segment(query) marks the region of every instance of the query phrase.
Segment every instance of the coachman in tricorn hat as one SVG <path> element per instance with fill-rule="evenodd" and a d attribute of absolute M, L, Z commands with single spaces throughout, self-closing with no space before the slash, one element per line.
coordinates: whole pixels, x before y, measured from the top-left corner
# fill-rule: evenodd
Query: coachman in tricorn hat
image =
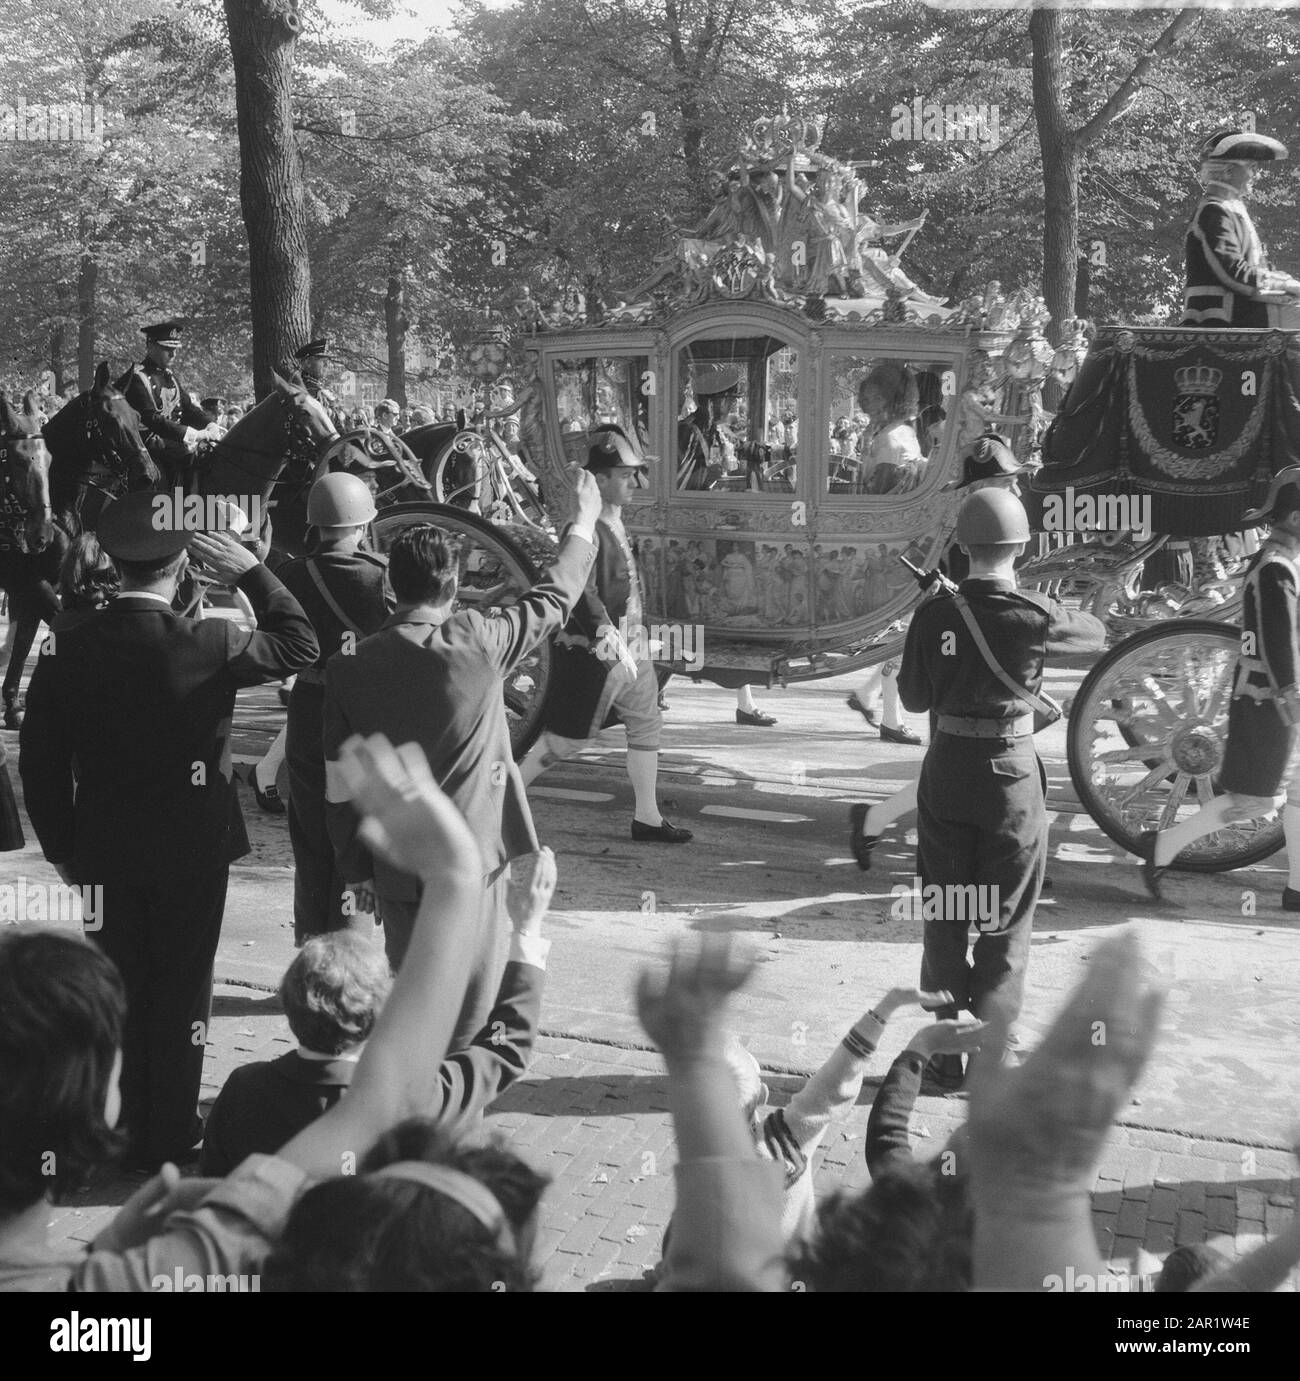
<path fill-rule="evenodd" d="M 1186 281 L 1183 325 L 1222 328 L 1266 328 L 1271 325 L 1268 305 L 1300 300 L 1300 282 L 1288 275 L 1269 270 L 1263 247 L 1244 203 L 1262 166 L 1288 158 L 1287 148 L 1277 140 L 1251 131 L 1223 128 L 1202 145 L 1200 179 L 1204 194 L 1186 234 Z"/>

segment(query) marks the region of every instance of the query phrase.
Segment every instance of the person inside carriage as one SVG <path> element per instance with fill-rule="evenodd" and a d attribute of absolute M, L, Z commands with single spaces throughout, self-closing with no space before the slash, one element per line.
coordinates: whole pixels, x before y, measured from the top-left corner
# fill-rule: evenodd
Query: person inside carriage
<path fill-rule="evenodd" d="M 909 365 L 880 360 L 868 371 L 859 388 L 859 407 L 870 418 L 870 430 L 864 435 L 862 459 L 857 482 L 857 492 L 864 494 L 886 494 L 907 492 L 918 487 L 927 464 L 916 427 L 920 404 L 916 373 Z"/>
<path fill-rule="evenodd" d="M 145 358 L 117 380 L 116 387 L 139 415 L 139 429 L 145 445 L 162 472 L 165 489 L 183 483 L 185 473 L 203 440 L 219 440 L 223 430 L 196 403 L 171 367 L 181 343 L 182 321 L 173 319 L 140 328 L 147 339 Z"/>
<path fill-rule="evenodd" d="M 723 479 L 739 470 L 739 462 L 733 437 L 725 424 L 740 395 L 741 367 L 734 364 L 707 365 L 698 370 L 692 382 L 692 390 L 696 403 L 695 409 L 678 424 L 678 488 L 685 490 L 706 490 L 718 487 Z"/>

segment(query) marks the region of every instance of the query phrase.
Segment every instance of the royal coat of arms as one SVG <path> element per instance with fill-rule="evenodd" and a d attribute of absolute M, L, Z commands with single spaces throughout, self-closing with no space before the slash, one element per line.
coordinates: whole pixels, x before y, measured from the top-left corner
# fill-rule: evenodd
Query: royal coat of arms
<path fill-rule="evenodd" d="M 1220 416 L 1220 404 L 1216 393 L 1224 375 L 1220 369 L 1207 365 L 1197 365 L 1177 369 L 1173 375 L 1177 391 L 1172 408 L 1172 440 L 1174 444 L 1189 450 L 1211 449 L 1217 442 Z"/>

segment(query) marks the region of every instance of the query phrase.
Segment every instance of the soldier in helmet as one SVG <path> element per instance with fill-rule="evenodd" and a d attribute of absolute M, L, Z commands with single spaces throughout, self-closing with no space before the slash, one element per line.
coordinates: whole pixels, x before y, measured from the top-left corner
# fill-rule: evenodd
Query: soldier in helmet
<path fill-rule="evenodd" d="M 1222 328 L 1265 328 L 1271 325 L 1269 305 L 1300 299 L 1300 282 L 1288 275 L 1271 270 L 1245 202 L 1263 165 L 1288 158 L 1287 148 L 1277 140 L 1249 131 L 1223 128 L 1202 145 L 1199 181 L 1205 191 L 1186 233 L 1186 280 L 1183 325 Z"/>
<path fill-rule="evenodd" d="M 330 657 L 379 629 L 394 607 L 385 558 L 361 549 L 361 544 L 377 511 L 369 488 L 360 478 L 346 473 L 330 473 L 317 480 L 308 496 L 307 519 L 319 536 L 314 554 L 288 563 L 277 574 L 299 601 L 315 629 L 321 652 L 315 664 L 299 673 L 289 699 L 286 749 L 290 786 L 288 822 L 295 863 L 295 942 L 300 945 L 311 936 L 349 927 L 349 913 L 358 914 L 361 908 L 348 905 L 327 826 L 325 760 L 323 743 L 324 667 Z"/>
<path fill-rule="evenodd" d="M 168 487 L 179 482 L 190 459 L 202 439 L 219 440 L 223 430 L 204 413 L 185 388 L 171 367 L 176 351 L 180 348 L 182 323 L 176 319 L 141 327 L 147 341 L 145 359 L 117 380 L 116 387 L 139 415 L 139 428 L 146 447 L 159 466 Z"/>
<path fill-rule="evenodd" d="M 934 733 L 923 763 L 918 793 L 918 864 L 924 918 L 922 988 L 952 992 L 953 1004 L 936 1012 L 936 1019 L 955 1018 L 963 1007 L 983 1018 L 996 991 L 1010 1004 L 1012 1020 L 1020 1008 L 1034 912 L 1042 884 L 1047 854 L 1046 778 L 1034 747 L 1035 713 L 1050 712 L 1040 693 L 1044 658 L 1103 650 L 1106 629 L 1093 615 L 1071 611 L 1047 596 L 1017 590 L 1014 565 L 1031 533 L 1019 498 L 1001 488 L 972 493 L 958 514 L 956 537 L 970 561 L 970 573 L 952 596 L 927 599 L 912 616 L 899 675 L 899 692 L 907 710 L 934 713 Z M 951 1090 L 965 1078 L 960 1056 L 936 1056 L 930 1068 L 931 1083 Z M 968 963 L 967 936 L 973 918 L 979 932 Z"/>
<path fill-rule="evenodd" d="M 1218 782 L 1221 794 L 1193 815 L 1165 830 L 1144 832 L 1141 843 L 1143 881 L 1155 899 L 1161 899 L 1160 877 L 1181 851 L 1196 840 L 1228 825 L 1272 815 L 1286 795 L 1282 814 L 1290 872 L 1282 900 L 1283 910 L 1300 912 L 1300 791 L 1295 758 L 1300 711 L 1300 645 L 1296 634 L 1300 586 L 1300 466 L 1280 470 L 1263 505 L 1242 515 L 1245 523 L 1270 523 L 1269 537 L 1248 566 L 1243 592 L 1243 632 L 1229 712 L 1227 742 Z"/>

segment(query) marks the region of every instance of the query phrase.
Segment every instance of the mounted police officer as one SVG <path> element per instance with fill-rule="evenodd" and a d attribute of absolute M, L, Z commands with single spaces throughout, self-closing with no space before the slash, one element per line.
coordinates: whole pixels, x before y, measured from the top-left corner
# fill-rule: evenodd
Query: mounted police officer
<path fill-rule="evenodd" d="M 953 1006 L 936 1011 L 936 1019 L 955 1018 L 963 1007 L 982 1018 L 995 991 L 1010 1004 L 1013 1021 L 1020 1007 L 1035 907 L 1042 886 L 1047 854 L 1046 777 L 1034 747 L 1035 713 L 1049 719 L 1054 709 L 1040 695 L 1044 658 L 1103 650 L 1106 628 L 1091 614 L 1069 611 L 1047 596 L 1017 590 L 1014 563 L 1031 536 L 1025 510 L 1015 495 L 996 487 L 971 494 L 958 513 L 956 537 L 970 559 L 970 574 L 952 595 L 937 595 L 920 604 L 910 622 L 899 677 L 899 693 L 908 711 L 935 713 L 934 734 L 923 763 L 918 793 L 918 865 L 924 921 L 922 987 L 952 992 Z M 930 1078 L 942 1088 L 957 1088 L 964 1076 L 960 1056 L 936 1056 Z M 979 932 L 968 964 L 968 928 L 974 920 Z"/>
<path fill-rule="evenodd" d="M 1199 181 L 1205 191 L 1187 230 L 1185 306 L 1182 325 L 1224 328 L 1264 328 L 1278 323 L 1270 320 L 1269 304 L 1300 301 L 1300 282 L 1286 274 L 1270 270 L 1262 244 L 1244 203 L 1262 166 L 1288 158 L 1287 148 L 1277 140 L 1249 131 L 1222 128 L 1202 145 Z"/>
<path fill-rule="evenodd" d="M 321 650 L 315 665 L 299 673 L 289 698 L 286 749 L 290 786 L 288 822 L 295 863 L 295 941 L 299 944 L 314 935 L 347 927 L 343 881 L 339 874 L 326 820 L 326 777 L 323 738 L 325 685 L 324 666 L 330 657 L 380 629 L 394 607 L 385 558 L 360 549 L 362 540 L 377 511 L 370 490 L 359 477 L 342 472 L 323 475 L 313 486 L 307 500 L 307 521 L 319 536 L 314 554 L 287 563 L 277 574 L 305 611 L 316 633 Z"/>
<path fill-rule="evenodd" d="M 325 363 L 332 358 L 329 353 L 329 339 L 319 338 L 307 342 L 296 351 L 294 357 L 297 362 L 302 381 L 308 391 L 325 409 L 340 433 L 347 431 L 346 417 L 339 405 L 337 398 L 324 382 Z"/>
<path fill-rule="evenodd" d="M 146 447 L 157 462 L 168 487 L 181 482 L 184 472 L 201 439 L 220 439 L 222 429 L 211 421 L 187 391 L 170 366 L 181 343 L 182 321 L 169 320 L 140 328 L 147 340 L 145 359 L 117 380 L 116 387 L 139 415 L 139 428 Z"/>

